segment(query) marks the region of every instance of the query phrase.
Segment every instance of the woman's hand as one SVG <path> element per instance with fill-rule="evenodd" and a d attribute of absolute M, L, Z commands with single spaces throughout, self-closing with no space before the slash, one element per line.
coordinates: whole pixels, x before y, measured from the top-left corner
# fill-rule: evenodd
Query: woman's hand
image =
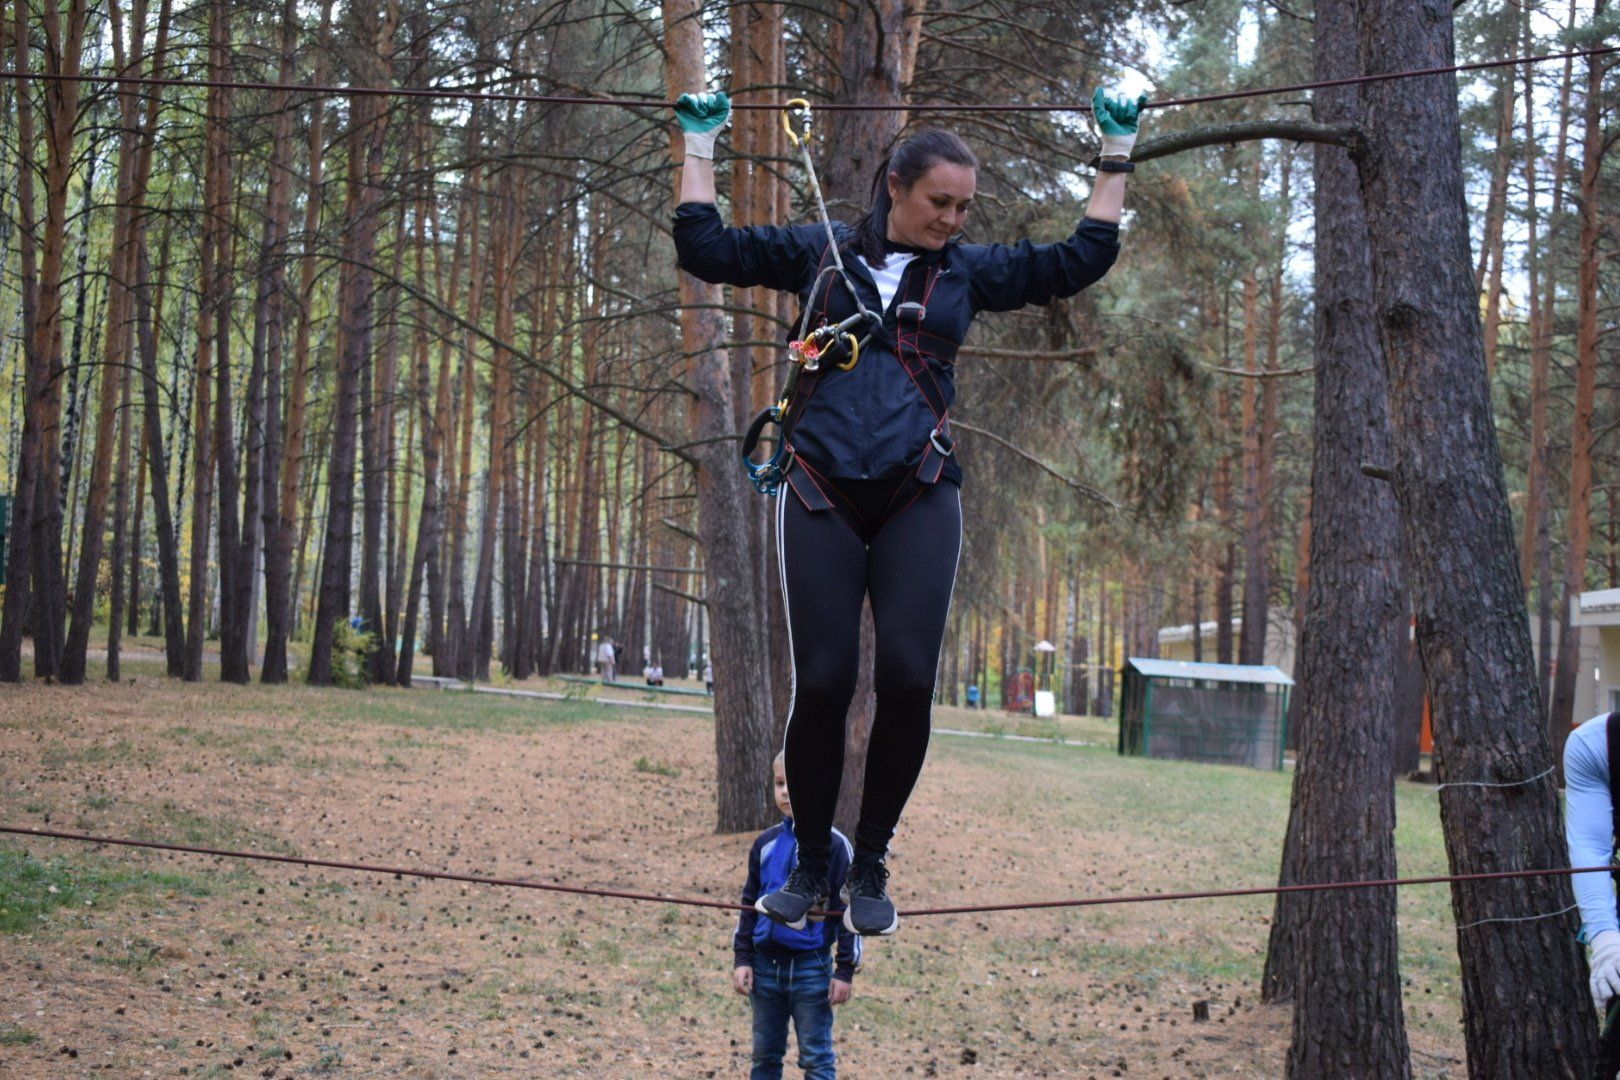
<path fill-rule="evenodd" d="M 1098 86 L 1093 95 L 1093 118 L 1101 138 L 1101 157 L 1128 159 L 1137 137 L 1141 111 L 1148 101 L 1145 93 L 1133 100 L 1122 95 L 1111 95 Z"/>
<path fill-rule="evenodd" d="M 731 105 L 728 95 L 723 92 L 683 94 L 676 101 L 674 109 L 682 129 L 687 157 L 712 160 L 714 145 L 720 131 L 730 119 Z"/>

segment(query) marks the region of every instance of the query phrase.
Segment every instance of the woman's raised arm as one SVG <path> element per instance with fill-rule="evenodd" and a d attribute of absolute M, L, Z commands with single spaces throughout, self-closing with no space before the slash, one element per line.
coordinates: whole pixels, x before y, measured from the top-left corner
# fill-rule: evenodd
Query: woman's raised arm
<path fill-rule="evenodd" d="M 1107 94 L 1099 86 L 1093 95 L 1093 117 L 1101 138 L 1100 161 L 1105 162 L 1126 162 L 1137 136 L 1141 109 L 1146 103 L 1146 94 L 1134 100 Z M 1098 171 L 1085 215 L 1095 221 L 1117 223 L 1121 220 L 1126 184 L 1126 171 L 1108 171 L 1104 168 Z"/>
<path fill-rule="evenodd" d="M 732 113 L 729 98 L 724 92 L 684 94 L 675 103 L 675 111 L 683 132 L 685 152 L 680 189 L 680 202 L 715 203 L 716 197 L 712 157 L 716 139 Z"/>

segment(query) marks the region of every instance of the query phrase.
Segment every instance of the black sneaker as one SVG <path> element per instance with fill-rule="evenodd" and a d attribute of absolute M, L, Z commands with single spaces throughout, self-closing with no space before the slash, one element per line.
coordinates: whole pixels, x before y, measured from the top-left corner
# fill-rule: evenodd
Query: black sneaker
<path fill-rule="evenodd" d="M 846 929 L 855 934 L 880 936 L 893 934 L 899 927 L 900 920 L 886 890 L 889 874 L 882 858 L 869 859 L 857 859 L 850 867 L 840 894 L 845 907 L 843 922 Z"/>
<path fill-rule="evenodd" d="M 803 930 L 810 918 L 810 913 L 824 911 L 827 901 L 826 868 L 807 868 L 801 864 L 795 866 L 784 886 L 779 890 L 760 897 L 755 904 L 756 911 L 792 929 Z"/>

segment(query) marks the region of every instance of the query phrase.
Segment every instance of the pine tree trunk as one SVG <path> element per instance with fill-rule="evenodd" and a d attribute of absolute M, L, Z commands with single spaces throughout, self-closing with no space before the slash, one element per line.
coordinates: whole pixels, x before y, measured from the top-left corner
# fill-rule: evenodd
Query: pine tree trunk
<path fill-rule="evenodd" d="M 1508 176 L 1516 101 L 1516 74 L 1512 68 L 1504 68 L 1498 92 L 1499 107 L 1492 172 L 1492 181 L 1487 201 L 1485 231 L 1475 279 L 1476 290 L 1485 289 L 1484 343 L 1488 380 L 1495 371 L 1501 319 L 1501 300 L 1505 255 L 1505 228 Z"/>
<path fill-rule="evenodd" d="M 1397 556 L 1400 518 L 1389 485 L 1361 474 L 1361 463 L 1390 461 L 1387 374 L 1375 323 L 1366 213 L 1353 162 L 1339 147 L 1318 146 L 1315 152 L 1316 294 L 1315 407 L 1309 560 L 1311 576 L 1299 662 L 1300 738 L 1281 884 L 1395 877 L 1395 808 L 1391 758 L 1395 641 L 1404 629 L 1404 593 Z M 1411 1075 L 1403 1017 L 1397 945 L 1395 889 L 1282 895 L 1277 900 L 1261 997 L 1296 1002 L 1287 1075 L 1304 1078 L 1403 1078 Z M 1321 0 L 1316 8 L 1315 79 L 1330 80 L 1355 74 L 1354 0 Z M 1354 122 L 1360 106 L 1354 87 L 1318 93 L 1314 118 L 1321 123 Z"/>
<path fill-rule="evenodd" d="M 310 115 L 306 154 L 309 183 L 303 220 L 304 246 L 300 261 L 298 319 L 294 334 L 293 367 L 289 377 L 285 424 L 280 426 L 280 477 L 267 470 L 265 483 L 280 482 L 276 499 L 266 499 L 265 566 L 265 647 L 261 667 L 261 681 L 270 685 L 288 681 L 287 643 L 297 619 L 298 590 L 302 575 L 293 575 L 293 551 L 296 542 L 301 566 L 303 557 L 302 524 L 297 515 L 305 451 L 312 311 L 317 267 L 315 254 L 323 202 L 323 175 L 325 103 L 317 99 Z M 317 41 L 324 47 L 328 38 L 332 0 L 323 0 Z M 317 48 L 313 78 L 319 83 L 325 78 L 325 48 Z M 283 52 L 287 47 L 289 9 L 284 9 Z M 272 502 L 277 516 L 274 528 L 267 527 Z"/>
<path fill-rule="evenodd" d="M 1432 699 L 1437 768 L 1442 781 L 1511 783 L 1543 773 L 1553 763 L 1538 698 L 1510 516 L 1484 364 L 1482 331 L 1469 258 L 1456 78 L 1449 74 L 1370 83 L 1363 89 L 1365 140 L 1357 158 L 1372 243 L 1377 318 L 1390 371 L 1394 485 L 1401 512 L 1404 554 L 1417 617 L 1417 636 Z M 1568 878 L 1536 878 L 1452 886 L 1463 978 L 1464 1022 L 1471 1077 L 1586 1077 L 1594 1070 L 1595 1031 L 1572 913 L 1519 922 L 1490 921 L 1567 911 L 1573 904 Z M 1453 873 L 1555 866 L 1565 861 L 1555 784 L 1547 779 L 1500 788 L 1454 787 L 1440 791 L 1442 823 Z M 1361 0 L 1358 23 L 1363 70 L 1370 75 L 1454 64 L 1450 0 Z M 1505 1008 L 1502 1003 L 1534 1000 L 1537 1008 Z"/>
<path fill-rule="evenodd" d="M 104 362 L 99 368 L 100 379 L 95 434 L 70 623 L 58 678 L 63 684 L 76 685 L 84 683 L 95 597 L 104 548 L 107 504 L 111 496 L 114 452 L 129 353 L 130 331 L 130 283 L 134 278 L 135 206 L 145 203 L 144 177 L 137 177 L 143 156 L 148 167 L 151 158 L 142 145 L 143 135 L 137 120 L 138 102 L 136 91 L 126 85 L 118 93 L 121 134 L 117 163 L 116 200 L 104 342 Z M 131 14 L 131 33 L 126 44 L 121 9 L 116 0 L 110 0 L 109 9 L 116 65 L 122 75 L 141 76 L 145 13 L 143 0 L 137 0 Z"/>
<path fill-rule="evenodd" d="M 235 207 L 240 203 L 233 195 L 231 148 L 227 123 L 230 113 L 229 91 L 221 90 L 213 99 L 215 114 L 209 133 L 219 143 L 214 158 L 217 200 L 208 218 L 216 231 L 215 279 L 204 279 L 204 288 L 211 293 L 215 334 L 213 458 L 217 471 L 218 511 L 217 560 L 219 585 L 220 680 L 245 685 L 250 679 L 246 633 L 251 590 L 252 543 L 248 542 L 246 570 L 243 564 L 243 532 L 253 535 L 252 514 L 241 514 L 240 501 L 245 480 L 238 467 L 235 431 L 234 380 L 231 361 L 234 289 Z M 210 20 L 214 77 L 224 79 L 229 37 L 228 10 L 224 0 L 212 0 Z M 249 414 L 262 404 L 262 370 L 249 376 Z M 258 468 L 258 448 L 250 448 L 245 456 Z M 258 499 L 254 496 L 249 511 L 256 512 Z"/>
<path fill-rule="evenodd" d="M 1259 291 L 1257 275 L 1251 269 L 1242 280 L 1244 336 L 1243 340 L 1244 368 L 1252 376 L 1244 379 L 1241 412 L 1243 448 L 1243 596 L 1238 648 L 1238 663 L 1251 665 L 1263 663 L 1269 610 L 1269 556 L 1262 460 L 1264 449 L 1261 428 L 1260 406 L 1261 382 L 1271 382 L 1253 376 L 1258 373 Z M 1257 189 L 1260 166 L 1256 161 L 1254 185 Z"/>
<path fill-rule="evenodd" d="M 361 376 L 370 359 L 373 303 L 373 272 L 369 269 L 375 254 L 378 212 L 382 191 L 378 181 L 389 115 L 374 96 L 351 95 L 348 143 L 346 226 L 343 237 L 343 271 L 340 277 L 338 311 L 340 340 L 332 437 L 328 471 L 328 509 L 317 607 L 307 680 L 312 685 L 330 685 L 334 680 L 333 651 L 337 622 L 349 615 L 356 441 Z M 370 78 L 369 85 L 380 85 L 388 76 L 386 61 L 392 56 L 392 16 L 381 16 L 369 5 L 357 5 L 351 10 L 361 72 Z"/>
<path fill-rule="evenodd" d="M 62 612 L 67 608 L 62 563 L 61 443 L 62 327 L 61 296 L 66 237 L 66 203 L 74 166 L 74 141 L 81 84 L 73 79 L 80 70 L 87 12 L 84 0 L 71 0 L 65 11 L 56 4 L 44 4 L 41 25 L 50 71 L 70 77 L 39 86 L 45 114 L 44 137 L 46 145 L 44 233 L 36 248 L 34 195 L 35 141 L 32 106 L 24 89 L 17 93 L 18 201 L 22 260 L 26 407 L 11 534 L 7 593 L 0 614 L 0 681 L 19 680 L 21 636 L 31 608 L 34 612 L 34 671 L 41 678 L 56 677 L 63 648 Z M 29 31 L 26 0 L 16 0 L 14 38 L 18 70 L 28 70 Z"/>
<path fill-rule="evenodd" d="M 152 295 L 152 273 L 146 250 L 137 250 L 138 274 L 136 283 L 137 333 L 141 362 L 146 459 L 154 512 L 154 525 L 159 556 L 159 598 L 162 611 L 167 675 L 177 678 L 184 675 L 185 639 L 179 566 L 180 556 L 174 518 L 179 508 L 171 513 L 163 423 L 163 398 L 157 370 L 157 311 Z M 176 500 L 178 504 L 180 485 L 176 485 Z"/>
<path fill-rule="evenodd" d="M 1554 761 L 1560 763 L 1572 721 L 1582 628 L 1571 624 L 1585 584 L 1591 533 L 1591 499 L 1593 484 L 1593 418 L 1598 362 L 1599 255 L 1598 242 L 1601 229 L 1598 180 L 1611 140 L 1605 139 L 1603 120 L 1603 79 L 1606 62 L 1603 57 L 1589 57 L 1583 135 L 1577 301 L 1576 388 L 1571 434 L 1571 462 L 1567 519 L 1568 549 L 1563 576 L 1561 628 L 1554 679 L 1550 725 Z M 1594 21 L 1603 15 L 1606 0 L 1595 0 Z"/>
<path fill-rule="evenodd" d="M 700 534 L 705 558 L 707 611 L 710 617 L 715 675 L 715 736 L 718 767 L 717 831 L 724 833 L 762 828 L 774 816 L 767 781 L 771 756 L 769 698 L 762 699 L 755 688 L 769 684 L 769 664 L 766 646 L 760 635 L 762 597 L 752 587 L 755 566 L 746 537 L 751 495 L 740 481 L 730 444 L 710 441 L 695 449 Z M 734 391 L 726 352 L 720 289 L 683 274 L 680 279 L 682 346 L 691 363 L 689 383 L 697 398 L 691 407 L 692 441 L 713 440 L 734 430 Z M 697 0 L 663 0 L 667 89 L 672 96 L 706 84 Z M 680 161 L 678 135 L 671 138 L 671 153 Z"/>

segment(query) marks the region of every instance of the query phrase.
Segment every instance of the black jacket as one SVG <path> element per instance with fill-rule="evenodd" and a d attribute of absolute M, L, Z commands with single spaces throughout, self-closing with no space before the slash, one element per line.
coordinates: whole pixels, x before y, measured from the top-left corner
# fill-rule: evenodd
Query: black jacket
<path fill-rule="evenodd" d="M 1118 256 L 1118 226 L 1085 218 L 1067 240 L 1051 244 L 983 245 L 955 241 L 909 262 L 877 334 L 849 373 L 827 367 L 801 381 L 791 423 L 791 440 L 799 460 L 825 476 L 837 479 L 872 479 L 915 473 L 926 482 L 961 479 L 953 457 L 940 459 L 934 434 L 954 398 L 954 359 L 974 317 L 981 311 L 1008 311 L 1073 295 L 1103 277 Z M 823 225 L 725 227 L 713 203 L 682 203 L 675 212 L 674 235 L 680 268 L 707 282 L 745 287 L 760 286 L 797 293 L 801 304 L 818 305 L 811 326 L 842 319 L 856 311 L 845 288 L 831 277 L 814 298 L 807 294 L 827 256 L 828 240 Z M 854 230 L 835 222 L 845 266 L 867 309 L 879 310 L 877 286 L 863 263 L 846 250 Z M 910 300 L 924 305 L 923 321 L 897 319 L 897 308 Z"/>

